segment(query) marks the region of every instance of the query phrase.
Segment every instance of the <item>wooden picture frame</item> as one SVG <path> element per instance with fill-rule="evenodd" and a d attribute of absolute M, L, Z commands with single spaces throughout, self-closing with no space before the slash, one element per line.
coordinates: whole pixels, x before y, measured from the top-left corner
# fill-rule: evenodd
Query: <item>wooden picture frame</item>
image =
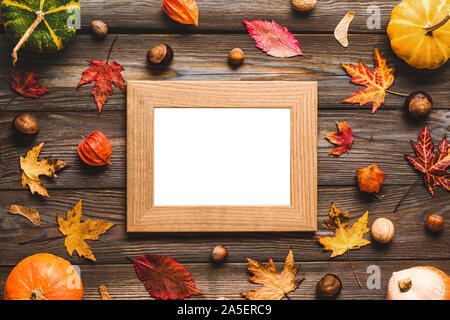
<path fill-rule="evenodd" d="M 127 81 L 127 232 L 284 232 L 317 231 L 317 82 L 309 82 L 273 81 L 269 82 L 250 81 Z M 291 182 L 291 205 L 285 206 L 178 206 L 155 207 L 153 193 L 154 184 L 153 159 L 153 146 L 154 108 L 290 108 Z M 150 144 L 150 148 L 141 147 Z"/>

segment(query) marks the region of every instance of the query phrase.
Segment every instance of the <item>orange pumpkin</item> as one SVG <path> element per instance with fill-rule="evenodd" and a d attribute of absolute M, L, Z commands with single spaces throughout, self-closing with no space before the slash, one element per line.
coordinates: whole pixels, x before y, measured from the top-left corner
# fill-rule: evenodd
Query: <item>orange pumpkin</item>
<path fill-rule="evenodd" d="M 9 275 L 5 284 L 4 295 L 4 300 L 81 300 L 83 296 L 83 288 L 80 276 L 73 266 L 66 260 L 45 252 L 24 258 L 20 263 L 15 266 Z"/>
<path fill-rule="evenodd" d="M 414 68 L 421 69 L 435 69 L 445 64 L 450 55 L 450 13 L 450 0 L 404 0 L 393 9 L 387 31 L 393 51 L 401 58 Z"/>

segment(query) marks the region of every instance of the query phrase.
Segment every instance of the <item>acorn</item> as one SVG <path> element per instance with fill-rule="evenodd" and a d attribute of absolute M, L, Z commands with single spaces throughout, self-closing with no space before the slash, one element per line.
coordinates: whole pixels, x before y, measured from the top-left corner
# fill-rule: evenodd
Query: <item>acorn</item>
<path fill-rule="evenodd" d="M 97 38 L 98 39 L 103 39 L 107 36 L 108 32 L 108 25 L 104 22 L 100 20 L 95 20 L 91 22 L 91 28 L 92 32 Z"/>
<path fill-rule="evenodd" d="M 337 296 L 340 292 L 342 287 L 342 283 L 340 279 L 336 275 L 330 274 L 328 274 L 322 278 L 317 284 L 316 287 L 316 291 L 319 296 L 323 298 L 333 298 Z"/>
<path fill-rule="evenodd" d="M 148 60 L 152 65 L 164 66 L 170 64 L 172 61 L 174 57 L 174 52 L 173 50 L 168 44 L 160 43 L 149 50 L 147 54 Z"/>
<path fill-rule="evenodd" d="M 426 220 L 426 225 L 428 229 L 432 232 L 438 232 L 444 229 L 444 223 L 445 222 L 444 218 L 438 215 L 434 214 L 430 215 L 429 215 Z"/>
<path fill-rule="evenodd" d="M 226 258 L 228 254 L 228 253 L 227 249 L 223 246 L 222 245 L 218 245 L 213 248 L 211 255 L 212 260 L 217 263 L 219 263 L 223 262 Z"/>
<path fill-rule="evenodd" d="M 242 64 L 245 58 L 245 56 L 243 52 L 240 48 L 236 48 L 230 51 L 228 59 L 231 65 L 232 64 L 234 66 L 238 66 Z"/>
<path fill-rule="evenodd" d="M 430 113 L 432 109 L 433 103 L 431 96 L 425 92 L 421 91 L 415 91 L 408 96 L 405 102 L 405 106 L 408 110 L 411 115 L 415 118 L 421 118 L 426 116 Z"/>
<path fill-rule="evenodd" d="M 18 116 L 14 119 L 13 124 L 15 128 L 19 133 L 27 135 L 33 135 L 37 133 L 39 129 L 39 125 L 37 121 L 34 117 L 29 114 L 25 113 Z"/>

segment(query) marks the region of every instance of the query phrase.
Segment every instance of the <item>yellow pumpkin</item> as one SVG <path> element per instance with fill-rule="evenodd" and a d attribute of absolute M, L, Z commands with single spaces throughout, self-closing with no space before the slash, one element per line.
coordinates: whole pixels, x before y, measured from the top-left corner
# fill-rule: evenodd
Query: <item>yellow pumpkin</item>
<path fill-rule="evenodd" d="M 445 64 L 450 55 L 450 0 L 404 0 L 393 9 L 387 31 L 393 51 L 401 58 L 414 68 L 421 69 L 435 69 Z"/>

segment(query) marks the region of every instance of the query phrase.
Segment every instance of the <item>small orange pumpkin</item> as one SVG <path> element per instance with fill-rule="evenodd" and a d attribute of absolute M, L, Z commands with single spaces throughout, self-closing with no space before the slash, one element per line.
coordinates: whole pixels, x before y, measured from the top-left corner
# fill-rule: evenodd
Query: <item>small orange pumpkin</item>
<path fill-rule="evenodd" d="M 450 0 L 404 0 L 393 9 L 387 31 L 393 51 L 401 58 L 414 68 L 421 69 L 435 69 L 446 63 L 450 55 L 450 13 Z"/>
<path fill-rule="evenodd" d="M 81 278 L 75 268 L 66 260 L 50 254 L 44 253 L 39 253 L 24 259 L 15 266 L 9 275 L 5 284 L 4 295 L 4 300 L 81 300 L 83 296 L 83 288 Z"/>

